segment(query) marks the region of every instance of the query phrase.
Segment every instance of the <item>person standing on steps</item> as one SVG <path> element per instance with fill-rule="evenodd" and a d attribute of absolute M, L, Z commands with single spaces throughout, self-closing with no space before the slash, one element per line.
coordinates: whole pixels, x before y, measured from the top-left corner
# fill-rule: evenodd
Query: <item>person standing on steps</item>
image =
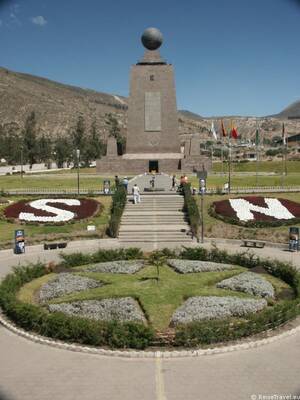
<path fill-rule="evenodd" d="M 141 201 L 140 194 L 140 190 L 136 183 L 132 189 L 133 198 L 134 202 L 134 204 L 140 203 Z"/>

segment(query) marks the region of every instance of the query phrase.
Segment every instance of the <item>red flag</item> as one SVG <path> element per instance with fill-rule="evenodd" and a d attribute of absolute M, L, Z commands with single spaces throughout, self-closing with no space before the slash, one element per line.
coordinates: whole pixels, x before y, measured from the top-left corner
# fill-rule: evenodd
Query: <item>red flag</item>
<path fill-rule="evenodd" d="M 221 122 L 221 126 L 223 137 L 226 137 L 227 136 L 223 121 L 222 119 Z"/>
<path fill-rule="evenodd" d="M 238 137 L 238 134 L 237 129 L 231 122 L 231 137 L 235 139 L 239 138 Z"/>
<path fill-rule="evenodd" d="M 239 138 L 238 137 L 238 135 L 237 130 L 234 126 L 231 132 L 231 136 L 235 139 Z"/>

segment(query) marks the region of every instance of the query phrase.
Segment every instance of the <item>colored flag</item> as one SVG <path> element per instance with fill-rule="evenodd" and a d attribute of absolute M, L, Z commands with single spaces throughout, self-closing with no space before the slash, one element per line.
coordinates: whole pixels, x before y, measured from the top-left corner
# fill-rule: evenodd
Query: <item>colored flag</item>
<path fill-rule="evenodd" d="M 255 143 L 256 146 L 259 146 L 260 142 L 259 132 L 258 127 L 256 130 Z"/>
<path fill-rule="evenodd" d="M 231 137 L 235 139 L 239 138 L 238 137 L 237 129 L 233 124 L 231 121 Z"/>
<path fill-rule="evenodd" d="M 285 130 L 285 126 L 283 122 L 282 127 L 282 137 L 283 145 L 286 145 L 287 143 Z"/>
<path fill-rule="evenodd" d="M 218 140 L 217 135 L 217 133 L 214 126 L 214 121 L 212 121 L 211 128 L 211 132 L 213 136 L 216 141 Z"/>
<path fill-rule="evenodd" d="M 225 127 L 222 119 L 221 121 L 221 126 L 223 137 L 226 137 L 227 136 Z"/>

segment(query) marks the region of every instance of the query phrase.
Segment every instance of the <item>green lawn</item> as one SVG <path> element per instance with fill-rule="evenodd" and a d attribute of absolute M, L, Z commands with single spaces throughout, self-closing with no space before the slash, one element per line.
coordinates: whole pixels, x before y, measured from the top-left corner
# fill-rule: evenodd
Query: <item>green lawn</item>
<path fill-rule="evenodd" d="M 246 239 L 255 239 L 275 242 L 288 243 L 289 227 L 288 225 L 278 227 L 258 228 L 247 228 L 240 226 L 226 223 L 209 215 L 208 211 L 210 206 L 214 201 L 223 200 L 230 198 L 239 197 L 239 195 L 206 195 L 204 198 L 204 234 L 206 237 L 217 238 Z M 288 199 L 300 203 L 300 193 L 279 193 L 278 197 Z M 259 196 L 264 196 L 277 197 L 275 194 L 259 194 Z M 198 205 L 200 210 L 200 197 L 197 197 Z"/>
<path fill-rule="evenodd" d="M 0 219 L 0 247 L 6 247 L 11 244 L 14 236 L 14 231 L 18 229 L 25 229 L 26 242 L 28 245 L 48 240 L 69 240 L 84 237 L 84 238 L 93 237 L 102 237 L 105 233 L 106 228 L 110 217 L 110 213 L 111 197 L 107 196 L 101 196 L 94 198 L 97 200 L 104 206 L 104 208 L 101 214 L 95 217 L 90 218 L 87 220 L 57 226 L 53 225 L 48 226 L 43 224 L 37 225 L 14 223 L 9 222 L 4 219 Z M 91 224 L 96 226 L 96 232 L 87 232 L 87 225 Z M 6 205 L 0 206 L 0 211 L 6 207 Z M 17 200 L 15 197 L 13 200 Z"/>
<path fill-rule="evenodd" d="M 106 285 L 92 290 L 75 293 L 56 299 L 52 303 L 99 299 L 117 297 L 132 297 L 138 300 L 144 310 L 150 324 L 157 330 L 165 330 L 169 325 L 171 317 L 175 310 L 188 298 L 192 296 L 224 296 L 253 297 L 244 293 L 215 288 L 216 283 L 246 270 L 245 268 L 237 267 L 233 270 L 218 272 L 212 272 L 185 274 L 178 274 L 174 270 L 167 266 L 160 267 L 160 280 L 156 281 L 156 267 L 150 265 L 135 274 L 130 275 L 122 274 L 96 273 L 85 273 L 83 267 L 82 272 L 78 272 L 80 275 L 90 277 L 106 283 Z M 45 277 L 39 278 L 23 286 L 19 293 L 18 298 L 22 301 L 32 303 L 36 301 L 35 296 L 41 285 L 48 281 L 54 275 L 52 274 Z M 276 278 L 272 277 L 272 283 L 275 287 L 277 293 L 289 286 Z"/>
<path fill-rule="evenodd" d="M 0 176 L 0 190 L 28 188 L 55 188 L 60 189 L 77 188 L 77 175 L 76 170 L 62 171 L 25 175 L 22 179 L 19 175 L 9 176 Z M 246 163 L 232 163 L 232 186 L 255 186 L 256 182 L 255 173 L 255 162 L 250 162 Z M 260 163 L 259 170 L 265 174 L 258 177 L 258 186 L 281 186 L 282 182 L 281 171 L 282 165 L 280 161 L 275 161 L 271 162 L 265 161 Z M 95 168 L 84 168 L 80 170 L 80 187 L 83 189 L 103 189 L 103 179 L 110 179 L 112 187 L 114 184 L 114 176 L 100 176 L 96 175 Z M 288 161 L 288 175 L 284 177 L 283 184 L 286 186 L 300 186 L 300 161 Z M 224 175 L 216 175 L 213 173 L 209 173 L 207 183 L 208 187 L 221 187 L 228 181 L 227 164 L 224 164 Z M 213 168 L 213 172 L 221 172 L 221 163 L 215 162 Z M 198 179 L 194 176 L 190 176 L 191 183 L 198 188 Z M 241 172 L 248 172 L 250 175 L 240 175 Z M 268 176 L 268 172 L 273 173 Z"/>
<path fill-rule="evenodd" d="M 270 172 L 280 174 L 282 173 L 282 160 L 278 160 L 276 161 L 260 161 L 258 164 L 258 170 L 261 172 Z M 256 162 L 252 162 L 236 163 L 232 163 L 232 167 L 233 171 L 238 172 L 256 172 Z M 300 173 L 300 161 L 287 161 L 287 169 L 288 173 Z M 213 162 L 213 172 L 222 172 L 222 166 L 221 162 Z M 223 170 L 226 171 L 228 170 L 228 163 L 223 163 Z"/>

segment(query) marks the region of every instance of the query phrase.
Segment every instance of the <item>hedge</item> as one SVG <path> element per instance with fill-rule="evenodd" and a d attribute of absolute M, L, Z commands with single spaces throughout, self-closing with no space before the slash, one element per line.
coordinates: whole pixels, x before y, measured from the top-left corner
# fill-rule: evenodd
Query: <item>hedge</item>
<path fill-rule="evenodd" d="M 112 261 L 121 260 L 128 260 L 139 259 L 143 258 L 143 254 L 141 250 L 137 248 L 130 248 L 126 249 L 102 250 L 101 249 L 94 253 L 90 254 L 85 254 L 80 252 L 68 254 L 64 253 L 60 255 L 63 260 L 61 264 L 64 268 L 76 267 L 77 266 L 95 263 Z"/>
<path fill-rule="evenodd" d="M 113 195 L 112 199 L 111 216 L 108 229 L 108 234 L 112 237 L 117 237 L 118 235 L 121 219 L 126 203 L 127 195 L 125 187 L 123 185 L 119 185 L 116 189 Z"/>
<path fill-rule="evenodd" d="M 197 237 L 198 239 L 198 235 L 200 220 L 200 216 L 198 206 L 196 201 L 194 197 L 191 192 L 190 184 L 186 184 L 181 185 L 183 186 L 184 202 L 184 208 L 188 215 L 190 225 L 193 236 Z"/>
<path fill-rule="evenodd" d="M 8 317 L 15 322 L 18 326 L 41 335 L 65 341 L 96 346 L 108 346 L 114 348 L 131 348 L 142 349 L 148 346 L 153 339 L 154 334 L 152 329 L 142 324 L 130 322 L 124 323 L 113 321 L 95 321 L 80 317 L 68 316 L 61 312 L 49 313 L 44 309 L 37 305 L 23 303 L 17 299 L 17 292 L 24 284 L 47 273 L 46 267 L 40 264 L 24 267 L 19 267 L 12 273 L 6 276 L 0 286 L 0 306 Z"/>
<path fill-rule="evenodd" d="M 188 347 L 195 346 L 202 344 L 209 344 L 229 341 L 234 340 L 275 328 L 296 317 L 300 314 L 300 274 L 292 265 L 274 260 L 263 259 L 250 253 L 243 253 L 231 254 L 216 248 L 209 250 L 200 247 L 192 249 L 186 248 L 181 252 L 180 257 L 184 259 L 188 259 L 228 263 L 245 267 L 250 269 L 259 266 L 265 268 L 270 274 L 283 280 L 293 288 L 296 298 L 292 300 L 283 301 L 258 313 L 250 314 L 244 318 L 236 320 L 229 319 L 195 322 L 177 327 L 175 337 L 175 345 Z"/>

